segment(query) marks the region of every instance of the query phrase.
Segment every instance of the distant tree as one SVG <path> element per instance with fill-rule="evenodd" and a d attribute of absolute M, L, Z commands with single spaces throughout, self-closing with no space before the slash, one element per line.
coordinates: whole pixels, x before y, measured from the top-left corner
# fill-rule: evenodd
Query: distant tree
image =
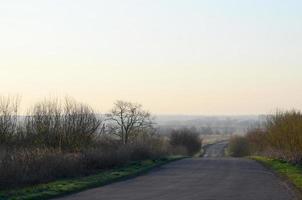
<path fill-rule="evenodd" d="M 129 139 L 135 137 L 141 133 L 147 133 L 153 130 L 153 124 L 151 114 L 147 111 L 143 110 L 142 106 L 143 105 L 124 101 L 117 101 L 114 106 L 111 112 L 106 115 L 108 121 L 107 126 L 108 133 L 113 134 L 119 137 L 124 145 L 125 144 L 129 143 Z"/>

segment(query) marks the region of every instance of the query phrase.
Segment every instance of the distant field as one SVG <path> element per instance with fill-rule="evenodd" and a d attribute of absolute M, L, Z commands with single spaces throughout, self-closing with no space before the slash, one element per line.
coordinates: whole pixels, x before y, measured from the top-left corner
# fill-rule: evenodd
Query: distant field
<path fill-rule="evenodd" d="M 203 140 L 203 144 L 211 144 L 224 140 L 228 140 L 231 136 L 232 135 L 204 135 L 202 136 Z"/>

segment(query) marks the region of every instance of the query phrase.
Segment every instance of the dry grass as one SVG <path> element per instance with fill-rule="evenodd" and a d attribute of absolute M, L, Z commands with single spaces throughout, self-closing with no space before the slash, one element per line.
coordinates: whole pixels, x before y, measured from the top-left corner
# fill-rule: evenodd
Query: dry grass
<path fill-rule="evenodd" d="M 170 154 L 162 142 L 158 139 L 151 139 L 144 142 L 139 142 L 131 144 L 123 145 L 115 141 L 109 142 L 106 138 L 107 147 L 103 142 L 103 145 L 99 147 L 88 148 L 79 152 L 69 153 L 63 152 L 56 149 L 40 149 L 36 148 L 32 149 L 17 149 L 6 152 L 1 161 L 0 168 L 0 188 L 6 188 L 43 183 L 62 178 L 82 176 L 95 173 L 101 170 L 109 169 L 123 165 L 133 161 L 137 161 L 147 159 L 158 159 L 166 156 Z"/>

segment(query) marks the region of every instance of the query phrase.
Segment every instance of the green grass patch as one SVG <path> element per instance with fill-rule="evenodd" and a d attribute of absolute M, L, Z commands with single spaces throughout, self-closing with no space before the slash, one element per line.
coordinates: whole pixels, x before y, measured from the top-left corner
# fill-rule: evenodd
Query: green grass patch
<path fill-rule="evenodd" d="M 288 180 L 300 191 L 302 191 L 302 166 L 298 165 L 294 165 L 284 161 L 280 160 L 257 156 L 252 156 L 250 158 L 259 162 L 268 167 L 279 174 L 280 175 Z"/>
<path fill-rule="evenodd" d="M 69 179 L 60 180 L 52 182 L 45 184 L 41 184 L 19 189 L 0 191 L 0 200 L 43 200 L 62 196 L 73 193 L 100 186 L 131 177 L 134 177 L 146 172 L 158 166 L 177 160 L 184 158 L 179 156 L 172 157 L 155 160 L 147 160 L 143 161 L 133 162 L 126 166 L 106 171 L 93 175 L 84 177 Z"/>

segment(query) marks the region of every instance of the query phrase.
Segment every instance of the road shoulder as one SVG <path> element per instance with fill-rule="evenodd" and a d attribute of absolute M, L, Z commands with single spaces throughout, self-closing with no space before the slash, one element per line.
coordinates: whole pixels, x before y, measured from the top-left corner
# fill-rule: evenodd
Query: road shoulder
<path fill-rule="evenodd" d="M 69 179 L 56 181 L 45 184 L 41 184 L 19 189 L 3 191 L 0 191 L 0 200 L 16 199 L 29 200 L 35 200 L 48 199 L 57 197 L 61 197 L 67 195 L 83 191 L 89 189 L 106 185 L 115 182 L 135 177 L 148 172 L 155 168 L 171 162 L 185 158 L 186 157 L 177 156 L 175 157 L 171 157 L 158 160 L 149 160 L 134 162 L 126 166 L 102 172 L 98 174 L 93 175 L 84 177 Z"/>
<path fill-rule="evenodd" d="M 280 160 L 274 159 L 258 156 L 251 156 L 248 158 L 256 161 L 271 171 L 278 177 L 283 181 L 285 187 L 296 196 L 296 199 L 301 200 L 302 198 L 302 167 L 300 166 L 294 165 Z"/>

